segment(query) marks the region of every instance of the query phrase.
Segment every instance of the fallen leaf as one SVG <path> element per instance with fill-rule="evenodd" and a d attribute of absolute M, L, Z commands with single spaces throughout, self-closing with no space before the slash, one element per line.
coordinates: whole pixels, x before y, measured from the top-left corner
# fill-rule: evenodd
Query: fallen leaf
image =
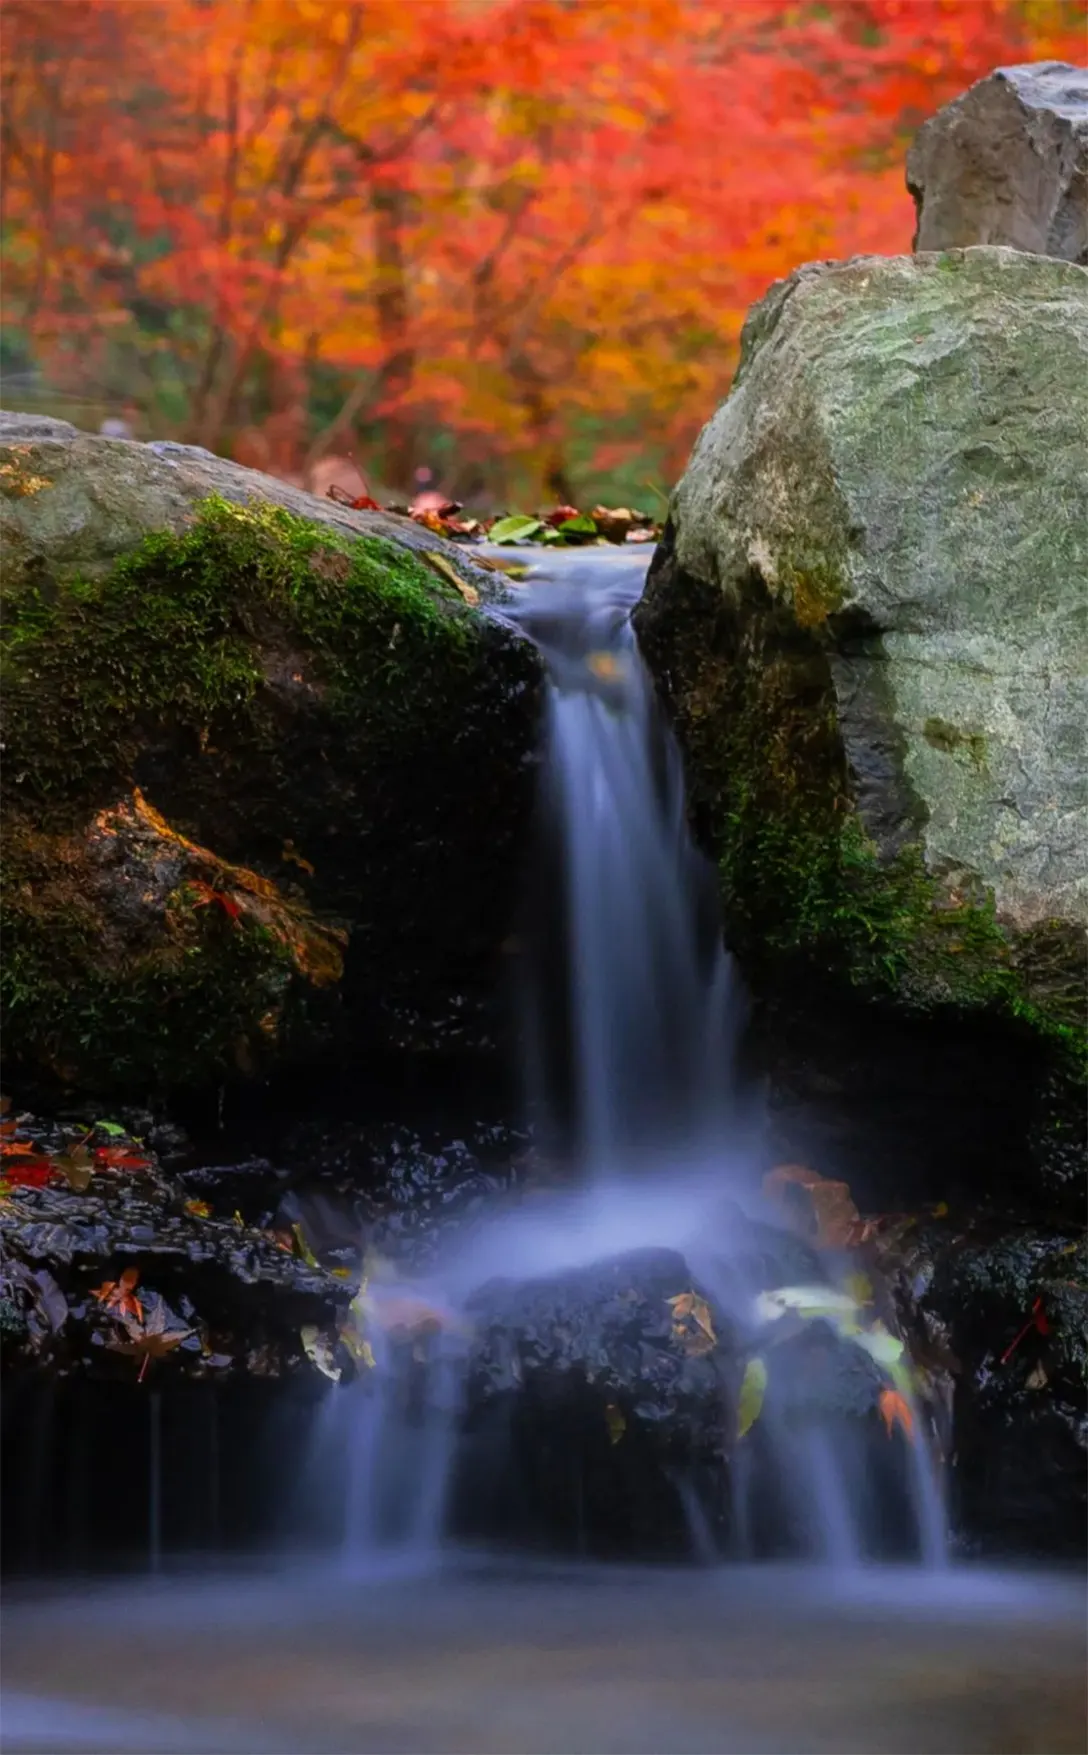
<path fill-rule="evenodd" d="M 586 663 L 591 672 L 602 681 L 612 682 L 622 680 L 624 673 L 622 663 L 615 654 L 607 651 L 600 651 L 587 654 Z"/>
<path fill-rule="evenodd" d="M 1044 1388 L 1049 1381 L 1047 1372 L 1040 1360 L 1035 1365 L 1025 1380 L 1025 1388 L 1029 1390 L 1038 1390 Z"/>
<path fill-rule="evenodd" d="M 878 1406 L 889 1437 L 893 1436 L 896 1425 L 901 1426 L 908 1440 L 913 1440 L 914 1432 L 914 1417 L 909 1404 L 900 1392 L 890 1387 L 885 1387 L 880 1393 Z"/>
<path fill-rule="evenodd" d="M 292 1233 L 297 1243 L 299 1254 L 307 1266 L 313 1268 L 318 1268 L 319 1264 L 305 1236 L 300 1224 L 296 1223 L 292 1226 Z"/>
<path fill-rule="evenodd" d="M 237 921 L 241 915 L 241 905 L 231 896 L 220 890 L 214 888 L 200 880 L 191 879 L 187 887 L 195 894 L 192 904 L 194 909 L 216 905 L 231 922 Z"/>
<path fill-rule="evenodd" d="M 626 1432 L 626 1421 L 621 1409 L 614 1403 L 608 1403 L 605 1408 L 605 1418 L 611 1444 L 615 1445 L 620 1442 Z"/>
<path fill-rule="evenodd" d="M 868 1275 L 859 1272 L 846 1275 L 844 1282 L 844 1289 L 854 1300 L 859 1307 L 865 1307 L 873 1304 L 873 1285 Z"/>
<path fill-rule="evenodd" d="M 376 1360 L 370 1343 L 351 1322 L 343 1325 L 339 1332 L 341 1341 L 354 1359 L 370 1370 L 376 1369 Z"/>
<path fill-rule="evenodd" d="M 119 1139 L 126 1137 L 126 1129 L 119 1124 L 113 1122 L 100 1120 L 94 1122 L 93 1129 L 102 1132 L 109 1138 Z"/>
<path fill-rule="evenodd" d="M 18 1149 L 4 1164 L 3 1177 L 8 1187 L 44 1187 L 54 1174 L 54 1165 L 49 1157 L 38 1154 L 34 1148 Z"/>
<path fill-rule="evenodd" d="M 206 1202 L 199 1199 L 189 1199 L 184 1204 L 184 1211 L 192 1216 L 200 1218 L 208 1218 L 212 1216 L 212 1207 Z"/>
<path fill-rule="evenodd" d="M 597 532 L 611 542 L 620 544 L 624 543 L 634 524 L 634 516 L 629 508 L 618 508 L 612 509 L 601 506 L 593 507 L 590 515 Z"/>
<path fill-rule="evenodd" d="M 112 1339 L 108 1343 L 110 1349 L 142 1360 L 137 1382 L 142 1382 L 152 1360 L 167 1355 L 196 1332 L 190 1327 L 167 1328 L 167 1320 L 170 1313 L 164 1299 L 160 1298 L 144 1325 L 126 1321 L 125 1326 L 130 1339 L 124 1342 Z"/>
<path fill-rule="evenodd" d="M 763 1177 L 763 1190 L 782 1207 L 790 1217 L 798 1218 L 799 1214 L 796 1194 L 791 1197 L 790 1190 L 797 1190 L 808 1203 L 807 1225 L 795 1224 L 793 1228 L 815 1233 L 814 1240 L 819 1248 L 846 1249 L 857 1246 L 859 1229 L 863 1224 L 846 1182 L 829 1180 L 807 1166 L 783 1163 Z"/>
<path fill-rule="evenodd" d="M 139 1171 L 150 1169 L 150 1160 L 126 1146 L 104 1146 L 95 1148 L 94 1157 L 97 1167 L 101 1169 Z"/>
<path fill-rule="evenodd" d="M 423 549 L 420 556 L 435 572 L 458 591 L 468 605 L 475 607 L 480 603 L 480 593 L 476 587 L 462 578 L 457 569 L 446 557 L 437 551 Z"/>
<path fill-rule="evenodd" d="M 717 1342 L 709 1305 L 704 1299 L 692 1291 L 667 1299 L 673 1321 L 673 1336 L 684 1343 L 687 1351 L 695 1357 L 710 1350 Z"/>
<path fill-rule="evenodd" d="M 942 1201 L 936 1204 L 931 1210 L 932 1216 L 938 1218 L 947 1216 L 949 1211 L 948 1202 Z"/>
<path fill-rule="evenodd" d="M 542 515 L 545 522 L 550 526 L 555 528 L 572 519 L 577 519 L 580 515 L 577 508 L 570 506 L 559 506 Z"/>
<path fill-rule="evenodd" d="M 318 1325 L 303 1325 L 300 1331 L 300 1336 L 304 1351 L 313 1364 L 326 1376 L 335 1382 L 339 1382 L 342 1374 L 340 1368 L 334 1362 L 335 1348 L 328 1336 L 322 1333 Z"/>
<path fill-rule="evenodd" d="M 139 1280 L 139 1269 L 134 1267 L 124 1269 L 117 1282 L 105 1282 L 97 1288 L 91 1288 L 91 1295 L 104 1305 L 106 1309 L 123 1321 L 130 1317 L 142 1323 L 144 1318 L 143 1306 L 134 1289 Z"/>
<path fill-rule="evenodd" d="M 1046 1335 L 1050 1332 L 1050 1325 L 1043 1306 L 1043 1301 L 1040 1296 L 1034 1300 L 1030 1317 L 1001 1356 L 1000 1363 L 1003 1365 L 1007 1364 L 1026 1335 L 1034 1328 L 1041 1334 Z"/>
<path fill-rule="evenodd" d="M 540 518 L 514 514 L 497 520 L 488 530 L 488 540 L 497 544 L 510 544 L 529 541 L 546 527 Z"/>
<path fill-rule="evenodd" d="M 584 541 L 595 540 L 597 536 L 597 527 L 592 518 L 584 514 L 578 513 L 574 517 L 568 518 L 558 525 L 559 534 L 568 539 Z"/>
<path fill-rule="evenodd" d="M 312 863 L 300 855 L 295 848 L 292 839 L 284 842 L 281 858 L 285 861 L 293 863 L 309 875 L 313 876 L 315 869 Z"/>
<path fill-rule="evenodd" d="M 93 1175 L 94 1161 L 90 1152 L 84 1143 L 79 1143 L 68 1152 L 54 1155 L 53 1161 L 56 1167 L 66 1179 L 70 1187 L 77 1192 L 84 1192 L 89 1186 Z"/>
<path fill-rule="evenodd" d="M 335 484 L 331 484 L 326 491 L 327 496 L 336 503 L 353 509 L 382 510 L 377 501 L 367 495 L 353 496 L 347 491 Z"/>
<path fill-rule="evenodd" d="M 748 1361 L 740 1388 L 738 1399 L 738 1438 L 743 1438 L 755 1423 L 761 1413 L 767 1384 L 767 1370 L 762 1358 L 753 1358 Z"/>

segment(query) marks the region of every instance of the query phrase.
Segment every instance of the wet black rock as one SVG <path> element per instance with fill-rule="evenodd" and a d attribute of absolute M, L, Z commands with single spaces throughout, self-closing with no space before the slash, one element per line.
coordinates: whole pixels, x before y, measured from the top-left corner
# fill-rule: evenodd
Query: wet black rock
<path fill-rule="evenodd" d="M 300 1251 L 232 1211 L 218 1215 L 180 1179 L 169 1176 L 148 1146 L 111 1123 L 74 1138 L 72 1129 L 19 1116 L 7 1144 L 26 1148 L 7 1157 L 10 1182 L 0 1204 L 0 1317 L 8 1338 L 2 1356 L 6 1376 L 26 1371 L 51 1377 L 73 1372 L 123 1380 L 138 1371 L 191 1376 L 278 1376 L 306 1365 L 299 1329 L 307 1323 L 331 1323 L 349 1295 L 343 1283 Z"/>
<path fill-rule="evenodd" d="M 1083 1555 L 1088 1493 L 1088 1250 L 1083 1233 L 1004 1225 L 983 1219 L 967 1227 L 952 1227 L 935 1251 L 934 1270 L 923 1304 L 945 1322 L 956 1358 L 954 1512 L 966 1545 L 985 1554 L 1078 1559 Z"/>
<path fill-rule="evenodd" d="M 669 1300 L 697 1290 L 683 1257 L 670 1250 L 642 1250 L 553 1278 L 520 1283 L 498 1280 L 482 1288 L 469 1303 L 476 1331 L 468 1390 L 468 1428 L 457 1495 L 457 1521 L 467 1532 L 577 1552 L 686 1556 L 692 1540 L 684 1503 L 720 1488 L 729 1443 L 726 1426 L 730 1362 L 724 1317 L 705 1299 L 702 1306 L 710 1331 L 674 1321 Z"/>

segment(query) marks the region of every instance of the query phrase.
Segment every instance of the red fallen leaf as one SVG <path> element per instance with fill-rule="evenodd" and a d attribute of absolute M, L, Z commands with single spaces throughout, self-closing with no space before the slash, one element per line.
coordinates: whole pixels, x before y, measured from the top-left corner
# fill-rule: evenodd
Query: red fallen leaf
<path fill-rule="evenodd" d="M 150 1168 L 150 1160 L 140 1155 L 127 1146 L 101 1146 L 94 1149 L 94 1155 L 97 1165 L 102 1168 L 125 1170 L 145 1170 Z"/>
<path fill-rule="evenodd" d="M 46 1185 L 55 1172 L 55 1166 L 47 1156 L 22 1156 L 8 1161 L 4 1166 L 3 1179 L 8 1186 L 19 1186 L 42 1187 Z"/>
<path fill-rule="evenodd" d="M 543 521 L 554 528 L 558 528 L 562 524 L 581 515 L 578 509 L 570 506 L 558 506 L 545 513 L 539 514 Z"/>
<path fill-rule="evenodd" d="M 334 483 L 327 490 L 327 496 L 336 503 L 344 505 L 351 509 L 381 510 L 380 505 L 374 499 L 367 495 L 355 497 Z"/>
<path fill-rule="evenodd" d="M 215 889 L 199 881 L 189 885 L 197 894 L 193 904 L 194 908 L 217 905 L 231 921 L 236 921 L 241 916 L 241 908 L 236 900 L 224 892 Z"/>
<path fill-rule="evenodd" d="M 1038 1296 L 1033 1303 L 1031 1316 L 1001 1356 L 1000 1363 L 1003 1365 L 1007 1364 L 1026 1335 L 1034 1328 L 1042 1335 L 1050 1334 L 1051 1326 L 1044 1310 L 1042 1298 Z"/>
<path fill-rule="evenodd" d="M 881 1391 L 879 1398 L 879 1407 L 889 1438 L 893 1435 L 896 1424 L 901 1426 L 908 1440 L 912 1440 L 914 1432 L 914 1420 L 912 1411 L 908 1403 L 900 1393 L 888 1386 Z"/>

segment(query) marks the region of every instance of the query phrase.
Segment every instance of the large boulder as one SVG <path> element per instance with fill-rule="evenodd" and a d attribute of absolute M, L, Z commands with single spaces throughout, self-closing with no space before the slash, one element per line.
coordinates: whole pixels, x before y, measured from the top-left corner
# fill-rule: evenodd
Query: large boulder
<path fill-rule="evenodd" d="M 1000 68 L 939 111 L 921 128 L 907 157 L 907 183 L 917 209 L 916 251 L 930 251 L 980 245 L 1005 245 L 1025 251 L 1088 264 L 1088 70 L 1055 61 Z"/>
<path fill-rule="evenodd" d="M 1001 249 L 809 265 L 774 287 L 748 317 L 734 389 L 698 439 L 636 617 L 641 643 L 671 705 L 687 755 L 696 827 L 719 861 L 730 935 L 764 1007 L 777 1005 L 794 1094 L 830 1092 L 860 1140 L 861 1161 L 845 1166 L 859 1198 L 878 1206 L 920 1197 L 918 1163 L 943 1158 L 945 1177 L 958 1177 L 973 1154 L 975 1175 L 992 1188 L 1006 1176 L 1072 1199 L 1084 1189 L 1074 1140 L 1083 1123 L 1084 925 L 1088 918 L 1083 447 L 1088 366 L 1088 276 L 1082 268 Z M 934 1090 L 961 1119 L 946 1135 Z M 871 1116 L 872 1090 L 882 1090 L 883 1114 Z"/>
<path fill-rule="evenodd" d="M 535 650 L 498 612 L 502 579 L 404 518 L 345 509 L 192 448 L 83 435 L 65 423 L 12 414 L 0 420 L 0 514 L 5 555 L 4 810 L 4 1045 L 26 1092 L 31 1079 L 140 1096 L 154 1089 L 208 1086 L 284 1066 L 339 1042 L 348 1054 L 483 1041 L 497 982 L 530 800 L 541 674 Z"/>

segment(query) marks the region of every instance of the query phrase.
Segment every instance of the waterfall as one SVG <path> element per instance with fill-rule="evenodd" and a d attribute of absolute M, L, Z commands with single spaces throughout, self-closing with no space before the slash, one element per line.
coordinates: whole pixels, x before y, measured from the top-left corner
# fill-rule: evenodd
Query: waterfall
<path fill-rule="evenodd" d="M 679 751 L 661 716 L 629 622 L 645 576 L 645 555 L 568 552 L 547 557 L 509 611 L 544 655 L 548 680 L 539 840 L 527 916 L 530 1081 L 544 1125 L 566 1159 L 575 1192 L 518 1211 L 487 1213 L 412 1291 L 457 1313 L 480 1286 L 496 1277 L 528 1282 L 647 1247 L 676 1249 L 740 1333 L 751 1332 L 758 1285 L 747 1278 L 728 1217 L 758 1196 L 758 1155 L 750 1149 L 734 1071 L 738 1000 L 723 946 L 715 874 L 690 837 Z M 391 1344 L 378 1326 L 368 1369 L 330 1395 L 327 1433 L 350 1457 L 343 1549 L 351 1564 L 392 1553 L 417 1559 L 437 1552 L 456 1449 L 467 1350 L 439 1329 L 424 1344 Z M 777 1527 L 751 1550 L 797 1552 L 842 1571 L 855 1567 L 870 1554 L 872 1472 L 857 1444 L 817 1413 L 798 1424 L 769 1401 L 759 1435 L 760 1465 L 742 1448 L 731 1476 L 733 1551 L 744 1554 L 754 1528 Z M 943 1518 L 937 1474 L 917 1420 L 909 1473 L 916 1553 L 931 1564 L 943 1555 Z M 678 1478 L 696 1557 L 713 1559 L 711 1524 L 690 1483 Z M 850 1333 L 852 1300 L 836 1293 Z"/>

